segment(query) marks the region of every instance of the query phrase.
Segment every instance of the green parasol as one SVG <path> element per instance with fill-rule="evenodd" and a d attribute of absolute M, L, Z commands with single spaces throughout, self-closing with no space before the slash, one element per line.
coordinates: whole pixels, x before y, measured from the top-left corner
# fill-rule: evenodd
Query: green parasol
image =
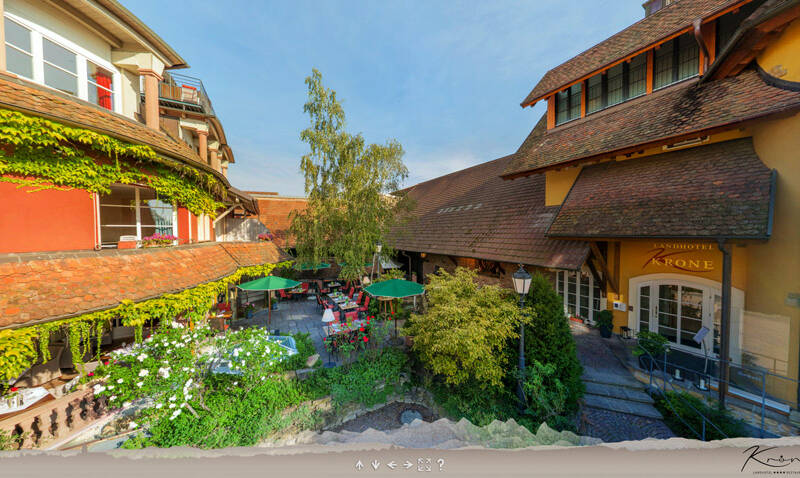
<path fill-rule="evenodd" d="M 420 284 L 402 279 L 391 279 L 389 280 L 375 283 L 363 289 L 376 298 L 385 300 L 390 299 L 396 299 L 420 295 L 424 293 L 424 287 Z M 395 341 L 397 338 L 397 331 L 396 318 L 394 318 L 395 326 Z M 392 306 L 390 301 L 390 308 Z"/>
<path fill-rule="evenodd" d="M 240 289 L 250 291 L 267 291 L 268 307 L 268 330 L 271 322 L 271 297 L 269 291 L 277 290 L 290 289 L 294 288 L 301 284 L 301 282 L 276 276 L 267 276 L 241 284 L 237 287 Z"/>
<path fill-rule="evenodd" d="M 331 264 L 323 262 L 315 264 L 307 263 L 297 264 L 295 268 L 302 271 L 311 270 L 316 270 L 330 268 Z"/>

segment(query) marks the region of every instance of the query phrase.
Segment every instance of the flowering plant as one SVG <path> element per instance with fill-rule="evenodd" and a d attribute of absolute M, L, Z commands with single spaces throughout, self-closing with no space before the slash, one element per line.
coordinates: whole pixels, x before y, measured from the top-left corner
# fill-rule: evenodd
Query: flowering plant
<path fill-rule="evenodd" d="M 156 233 L 152 235 L 142 238 L 142 245 L 146 247 L 161 247 L 168 246 L 178 239 L 176 236 L 169 234 L 164 234 Z"/>
<path fill-rule="evenodd" d="M 271 232 L 268 232 L 264 233 L 258 234 L 257 238 L 261 241 L 271 241 L 275 239 L 275 235 Z"/>

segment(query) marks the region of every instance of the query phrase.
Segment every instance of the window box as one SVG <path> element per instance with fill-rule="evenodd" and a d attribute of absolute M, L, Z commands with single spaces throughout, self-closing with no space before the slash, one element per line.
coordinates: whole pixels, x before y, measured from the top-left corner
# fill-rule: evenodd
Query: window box
<path fill-rule="evenodd" d="M 133 249 L 137 248 L 138 244 L 138 241 L 134 240 L 130 241 L 118 241 L 117 244 L 117 249 Z"/>

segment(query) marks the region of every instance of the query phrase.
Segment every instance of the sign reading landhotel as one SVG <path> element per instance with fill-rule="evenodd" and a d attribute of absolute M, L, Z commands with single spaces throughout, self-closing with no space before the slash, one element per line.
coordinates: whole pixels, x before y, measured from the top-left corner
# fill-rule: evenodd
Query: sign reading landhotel
<path fill-rule="evenodd" d="M 713 271 L 714 267 L 713 261 L 705 257 L 698 257 L 706 254 L 698 254 L 698 252 L 713 250 L 713 244 L 705 243 L 654 243 L 653 248 L 648 251 L 649 256 L 643 265 L 643 269 L 650 265 L 666 268 L 679 270 L 685 272 L 703 273 Z"/>

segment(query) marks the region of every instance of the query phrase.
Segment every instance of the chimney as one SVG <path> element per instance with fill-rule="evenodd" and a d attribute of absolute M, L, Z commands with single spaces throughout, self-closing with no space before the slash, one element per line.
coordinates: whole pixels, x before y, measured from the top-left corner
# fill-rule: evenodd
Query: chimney
<path fill-rule="evenodd" d="M 676 2 L 678 0 L 649 0 L 642 4 L 645 11 L 645 18 L 660 10 Z"/>

